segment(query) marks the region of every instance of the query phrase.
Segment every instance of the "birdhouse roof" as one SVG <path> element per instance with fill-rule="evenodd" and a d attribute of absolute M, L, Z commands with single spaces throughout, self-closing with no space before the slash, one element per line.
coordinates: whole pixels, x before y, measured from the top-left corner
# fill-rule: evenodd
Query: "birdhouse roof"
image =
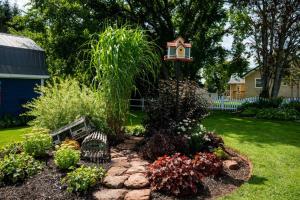
<path fill-rule="evenodd" d="M 179 37 L 173 41 L 169 42 L 167 42 L 167 47 L 179 47 L 177 46 L 182 45 L 186 48 L 191 48 L 191 44 L 189 43 L 184 43 L 184 39 L 181 37 Z"/>

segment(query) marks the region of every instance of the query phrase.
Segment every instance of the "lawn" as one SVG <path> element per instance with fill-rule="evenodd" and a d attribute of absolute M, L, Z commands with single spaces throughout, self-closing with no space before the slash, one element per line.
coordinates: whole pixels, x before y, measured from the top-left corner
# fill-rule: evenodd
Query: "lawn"
<path fill-rule="evenodd" d="M 235 192 L 222 199 L 246 199 L 244 200 L 254 199 L 283 200 L 300 199 L 300 126 L 299 122 L 284 122 L 242 118 L 237 117 L 224 113 L 215 113 L 204 120 L 204 124 L 208 129 L 215 130 L 224 138 L 226 145 L 237 149 L 243 154 L 248 156 L 254 165 L 253 175 L 249 182 L 245 184 Z"/>
<path fill-rule="evenodd" d="M 23 127 L 19 127 L 21 128 L 14 128 L 4 129 L 0 130 L 0 147 L 1 147 L 12 142 L 17 141 L 21 141 L 23 138 L 24 133 L 26 133 L 26 131 L 30 128 Z"/>

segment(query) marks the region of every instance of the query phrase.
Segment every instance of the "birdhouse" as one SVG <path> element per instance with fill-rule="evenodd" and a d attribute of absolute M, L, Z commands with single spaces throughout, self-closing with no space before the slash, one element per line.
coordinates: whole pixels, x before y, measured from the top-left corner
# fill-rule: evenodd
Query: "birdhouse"
<path fill-rule="evenodd" d="M 180 61 L 191 62 L 192 60 L 191 55 L 190 57 L 191 49 L 191 44 L 189 43 L 184 43 L 184 39 L 182 37 L 178 37 L 176 40 L 169 42 L 167 42 L 167 54 L 164 58 L 164 60 L 176 60 Z"/>

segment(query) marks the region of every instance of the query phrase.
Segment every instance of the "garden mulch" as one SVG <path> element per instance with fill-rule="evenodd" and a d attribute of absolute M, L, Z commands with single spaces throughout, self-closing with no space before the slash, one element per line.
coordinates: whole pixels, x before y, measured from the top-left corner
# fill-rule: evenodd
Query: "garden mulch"
<path fill-rule="evenodd" d="M 142 138 L 132 137 L 123 143 L 112 148 L 112 162 L 104 166 L 108 171 L 108 175 L 104 181 L 104 184 L 99 184 L 85 194 L 73 194 L 66 192 L 66 187 L 60 183 L 61 179 L 66 174 L 58 170 L 55 166 L 52 158 L 49 159 L 46 168 L 34 177 L 27 179 L 23 184 L 0 187 L 0 199 L 7 200 L 47 200 L 45 199 L 70 200 L 99 199 L 103 200 L 108 199 L 115 199 L 138 200 L 146 199 L 163 200 L 171 200 L 180 199 L 157 192 L 151 191 L 149 184 L 145 178 L 146 171 L 145 170 L 148 162 L 142 159 L 134 150 L 135 144 Z M 194 197 L 186 197 L 182 199 L 214 199 L 232 192 L 250 178 L 252 171 L 252 166 L 250 161 L 246 158 L 240 155 L 230 148 L 226 151 L 233 157 L 238 158 L 240 169 L 234 170 L 224 169 L 221 175 L 215 178 L 207 178 L 203 179 L 204 188 L 200 190 L 198 196 Z M 94 165 L 87 162 L 82 162 L 87 165 Z M 114 179 L 115 175 L 119 178 Z"/>

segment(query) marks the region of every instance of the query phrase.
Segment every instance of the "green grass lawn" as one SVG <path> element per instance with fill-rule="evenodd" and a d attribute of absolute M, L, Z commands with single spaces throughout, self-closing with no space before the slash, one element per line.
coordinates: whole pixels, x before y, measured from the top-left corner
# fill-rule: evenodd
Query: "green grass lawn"
<path fill-rule="evenodd" d="M 224 113 L 215 113 L 204 120 L 203 124 L 210 130 L 215 130 L 225 139 L 225 144 L 238 150 L 243 154 L 249 157 L 254 166 L 253 175 L 249 182 L 245 184 L 235 192 L 221 199 L 251 200 L 249 199 L 283 200 L 300 199 L 300 122 L 284 122 L 242 118 L 237 117 Z"/>
<path fill-rule="evenodd" d="M 29 128 L 27 127 L 21 127 L 17 128 L 13 128 L 3 129 L 1 130 L 0 128 L 0 147 L 1 147 L 7 144 L 17 141 L 21 141 L 23 138 L 23 136 Z"/>

